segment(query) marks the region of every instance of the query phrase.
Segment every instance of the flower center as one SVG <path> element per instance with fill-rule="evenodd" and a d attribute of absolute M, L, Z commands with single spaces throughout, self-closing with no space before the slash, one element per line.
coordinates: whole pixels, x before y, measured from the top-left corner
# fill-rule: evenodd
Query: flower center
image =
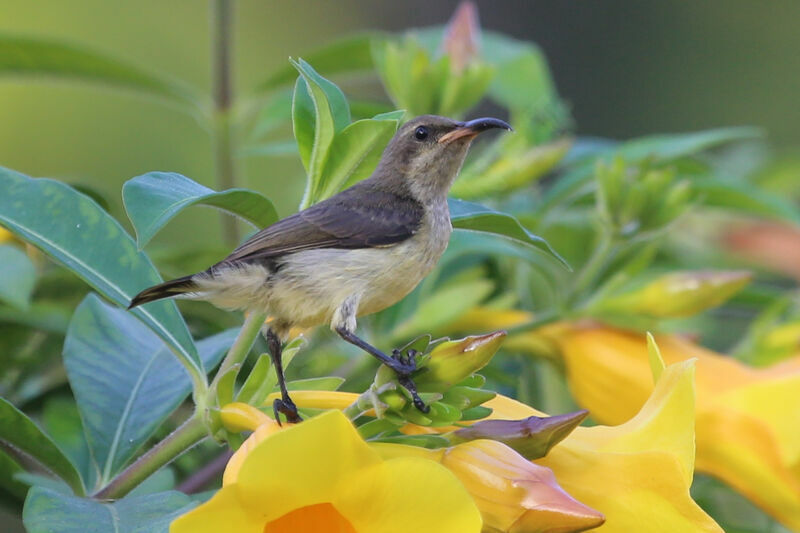
<path fill-rule="evenodd" d="M 331 503 L 321 503 L 296 509 L 266 524 L 264 528 L 264 533 L 315 533 L 319 532 L 336 533 L 357 533 L 349 521 L 337 511 Z"/>

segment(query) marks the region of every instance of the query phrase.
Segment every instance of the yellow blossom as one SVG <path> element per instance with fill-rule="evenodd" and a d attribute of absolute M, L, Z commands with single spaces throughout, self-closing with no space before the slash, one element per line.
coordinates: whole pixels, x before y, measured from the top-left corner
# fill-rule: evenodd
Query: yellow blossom
<path fill-rule="evenodd" d="M 656 339 L 667 364 L 691 358 L 697 359 L 697 408 L 696 425 L 697 469 L 725 481 L 782 523 L 795 530 L 800 529 L 800 406 L 800 356 L 767 368 L 751 368 L 731 358 L 716 353 L 676 336 L 664 335 Z M 643 403 L 652 389 L 645 342 L 643 335 L 599 326 L 575 327 L 552 329 L 564 356 L 570 387 L 578 403 L 590 410 L 595 418 L 604 423 L 618 424 L 628 420 Z"/>
<path fill-rule="evenodd" d="M 222 487 L 210 500 L 175 520 L 170 527 L 171 533 L 217 533 L 222 530 L 240 533 L 296 533 L 321 531 L 347 533 L 381 533 L 413 531 L 455 533 L 481 531 L 481 518 L 475 504 L 455 476 L 436 462 L 416 457 L 407 457 L 385 460 L 361 438 L 348 420 L 339 411 L 329 411 L 300 424 L 282 429 L 271 419 L 259 417 L 246 408 L 239 408 L 237 413 L 223 412 L 223 420 L 245 426 L 256 420 L 258 428 L 234 455 L 226 469 Z"/>
<path fill-rule="evenodd" d="M 649 524 L 648 531 L 681 532 L 722 532 L 719 527 L 691 498 L 689 492 L 694 470 L 694 365 L 692 360 L 667 367 L 641 408 L 629 421 L 614 427 L 579 427 L 551 450 L 547 456 L 534 462 L 552 470 L 560 486 L 577 500 L 605 515 L 607 521 L 597 531 L 616 532 L 644 531 L 641 524 Z M 490 419 L 516 420 L 545 414 L 510 398 L 499 396 L 483 404 L 493 409 Z M 358 397 L 350 393 L 328 393 L 318 399 L 330 406 L 336 396 L 342 409 Z M 299 395 L 295 393 L 298 405 L 305 407 L 318 407 L 315 398 L 319 393 L 308 391 Z M 410 425 L 402 429 L 406 433 L 431 432 L 435 429 Z M 432 452 L 413 447 L 414 453 L 429 456 L 446 453 L 440 450 Z M 467 469 L 456 473 L 474 496 L 478 491 L 461 476 Z M 651 384 L 652 378 L 645 346 L 643 358 Z M 478 496 L 478 503 L 487 524 L 491 519 Z M 503 522 L 507 526 L 509 514 L 498 513 Z M 469 451 L 461 447 L 481 441 L 474 441 L 451 447 Z M 476 477 L 490 485 L 492 477 Z M 488 446 L 498 450 L 505 445 L 495 443 Z M 454 428 L 434 428 L 442 433 Z"/>

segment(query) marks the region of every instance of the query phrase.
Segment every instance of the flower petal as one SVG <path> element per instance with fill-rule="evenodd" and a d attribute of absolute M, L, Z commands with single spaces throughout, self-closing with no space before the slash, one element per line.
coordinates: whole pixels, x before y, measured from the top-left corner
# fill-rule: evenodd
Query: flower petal
<path fill-rule="evenodd" d="M 336 508 L 351 521 L 357 531 L 373 533 L 405 533 L 409 531 L 445 533 L 476 533 L 480 531 L 482 522 L 480 514 L 473 500 L 455 476 L 439 464 L 430 460 L 413 457 L 404 457 L 388 460 L 359 471 L 340 487 L 333 503 Z"/>
<path fill-rule="evenodd" d="M 234 531 L 238 533 L 262 533 L 265 522 L 258 513 L 254 513 L 243 506 L 236 487 L 223 487 L 209 500 L 200 506 L 179 517 L 171 523 L 169 533 L 218 533 L 222 531 Z"/>
<path fill-rule="evenodd" d="M 248 506 L 263 511 L 265 521 L 273 520 L 293 509 L 330 501 L 341 481 L 360 469 L 367 468 L 380 463 L 379 455 L 363 441 L 347 418 L 340 411 L 328 411 L 310 420 L 273 434 L 248 451 L 238 469 L 238 474 L 235 478 L 226 476 L 227 482 L 235 482 Z"/>

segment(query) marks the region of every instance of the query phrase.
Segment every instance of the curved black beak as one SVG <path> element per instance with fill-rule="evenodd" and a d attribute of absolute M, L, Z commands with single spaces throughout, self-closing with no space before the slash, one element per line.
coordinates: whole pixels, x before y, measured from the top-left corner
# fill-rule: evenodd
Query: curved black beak
<path fill-rule="evenodd" d="M 487 130 L 497 128 L 513 131 L 510 125 L 504 121 L 496 118 L 486 117 L 468 121 L 463 123 L 459 123 L 456 128 L 439 138 L 438 142 L 447 144 L 457 139 L 466 138 L 470 139 Z"/>

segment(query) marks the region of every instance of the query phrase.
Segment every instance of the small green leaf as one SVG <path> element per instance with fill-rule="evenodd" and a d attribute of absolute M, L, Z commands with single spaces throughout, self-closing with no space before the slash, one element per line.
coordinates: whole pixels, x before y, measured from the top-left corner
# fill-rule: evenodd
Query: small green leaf
<path fill-rule="evenodd" d="M 330 146 L 335 134 L 346 127 L 350 122 L 350 113 L 346 98 L 336 85 L 322 77 L 301 59 L 292 63 L 301 75 L 303 83 L 298 82 L 295 89 L 293 104 L 293 120 L 295 135 L 302 160 L 307 172 L 308 180 L 301 207 L 305 208 L 312 204 L 314 198 L 319 196 L 323 168 Z"/>
<path fill-rule="evenodd" d="M 313 201 L 320 201 L 368 177 L 375 169 L 386 146 L 396 131 L 398 124 L 398 119 L 366 119 L 352 123 L 336 135 L 333 140 L 318 185 L 319 191 L 319 197 L 315 197 Z"/>
<path fill-rule="evenodd" d="M 187 396 L 191 390 L 191 380 L 184 368 L 172 357 L 162 341 L 127 312 L 104 303 L 95 294 L 89 294 L 79 306 L 73 316 L 64 345 L 64 361 L 71 386 L 81 414 L 92 455 L 99 465 L 102 481 L 106 482 L 123 467 L 136 451 Z M 207 368 L 213 368 L 233 341 L 237 330 L 229 330 L 198 342 L 198 347 L 203 363 Z"/>
<path fill-rule="evenodd" d="M 449 206 L 452 225 L 455 229 L 459 229 L 489 233 L 513 240 L 519 243 L 535 247 L 551 255 L 563 264 L 568 267 L 566 261 L 542 238 L 535 235 L 529 231 L 512 215 L 500 212 L 478 204 L 454 199 L 449 199 Z"/>
<path fill-rule="evenodd" d="M 260 405 L 271 391 L 271 386 L 268 390 L 264 385 L 271 363 L 271 359 L 269 354 L 261 354 L 243 384 L 236 397 L 236 401 L 246 403 L 250 405 Z"/>
<path fill-rule="evenodd" d="M 68 459 L 51 438 L 47 435 L 29 418 L 5 399 L 0 398 L 0 448 L 10 455 L 18 464 L 24 468 L 38 469 L 57 476 L 69 485 L 76 494 L 84 494 L 84 488 L 80 475 L 72 462 Z"/>
<path fill-rule="evenodd" d="M 431 435 L 400 435 L 370 439 L 370 442 L 377 442 L 398 444 L 402 444 L 421 447 L 431 449 L 443 448 L 449 446 L 449 441 L 445 438 L 438 435 L 429 434 Z"/>
<path fill-rule="evenodd" d="M 64 184 L 50 179 L 33 179 L 0 166 L 0 223 L 21 238 L 35 245 L 83 279 L 108 299 L 126 308 L 132 297 L 144 288 L 160 283 L 162 279 L 146 254 L 138 250 L 135 242 L 114 219 L 94 201 Z M 173 301 L 160 301 L 134 309 L 132 313 L 145 323 L 161 338 L 170 345 L 183 363 L 201 372 L 202 366 L 195 345 L 183 319 Z M 45 211 L 49 216 L 40 216 Z"/>
<path fill-rule="evenodd" d="M 329 376 L 327 377 L 311 378 L 295 380 L 287 382 L 287 387 L 289 391 L 296 390 L 327 391 L 336 391 L 344 383 L 345 379 L 337 376 Z"/>
<path fill-rule="evenodd" d="M 195 205 L 204 205 L 221 209 L 231 214 L 238 216 L 259 228 L 265 227 L 278 220 L 277 212 L 271 201 L 259 193 L 244 189 L 233 189 L 217 192 L 177 173 L 150 172 L 127 181 L 123 187 L 123 199 L 126 211 L 136 231 L 138 245 L 141 250 L 162 227 L 185 208 Z"/>
<path fill-rule="evenodd" d="M 72 80 L 118 87 L 191 105 L 196 108 L 199 99 L 189 88 L 175 81 L 162 76 L 158 76 L 115 58 L 72 44 L 45 40 L 38 38 L 7 35 L 0 35 L 0 76 L 13 77 L 24 76 Z"/>
<path fill-rule="evenodd" d="M 171 522 L 176 518 L 197 505 L 189 496 L 176 491 L 172 491 L 136 496 L 129 496 L 113 502 L 104 502 L 62 494 L 51 489 L 37 486 L 31 489 L 25 502 L 23 513 L 23 521 L 29 533 L 167 533 Z"/>
<path fill-rule="evenodd" d="M 36 279 L 36 271 L 35 266 L 26 254 L 16 246 L 8 245 L 0 245 L 0 270 L 2 274 L 0 278 L 0 299 L 20 309 L 29 309 L 30 299 Z"/>
<path fill-rule="evenodd" d="M 233 364 L 224 375 L 222 375 L 217 384 L 217 406 L 223 406 L 233 402 L 236 379 L 241 368 L 241 364 Z"/>
<path fill-rule="evenodd" d="M 330 75 L 345 72 L 355 72 L 373 69 L 373 63 L 371 49 L 372 43 L 384 39 L 383 35 L 374 33 L 353 35 L 331 43 L 322 48 L 310 52 L 303 55 L 306 61 L 312 65 L 317 71 Z M 289 85 L 295 78 L 296 72 L 289 66 L 280 69 L 256 87 L 258 91 L 268 91 L 280 86 Z"/>
<path fill-rule="evenodd" d="M 312 98 L 308 84 L 304 78 L 301 76 L 297 78 L 293 94 L 292 105 L 292 117 L 293 131 L 298 151 L 307 174 L 310 174 L 310 165 L 311 157 L 315 142 L 315 137 L 316 123 L 318 119 L 315 108 L 315 103 Z"/>
<path fill-rule="evenodd" d="M 294 339 L 285 345 L 282 352 L 282 362 L 284 370 L 288 369 L 292 361 L 299 351 L 306 343 L 305 337 L 300 336 Z M 277 375 L 274 367 L 270 366 L 267 371 L 267 375 L 262 384 L 262 390 L 266 391 L 267 395 L 274 390 L 277 383 Z M 253 405 L 257 405 L 261 402 L 253 403 Z M 263 398 L 267 398 L 265 394 Z"/>

